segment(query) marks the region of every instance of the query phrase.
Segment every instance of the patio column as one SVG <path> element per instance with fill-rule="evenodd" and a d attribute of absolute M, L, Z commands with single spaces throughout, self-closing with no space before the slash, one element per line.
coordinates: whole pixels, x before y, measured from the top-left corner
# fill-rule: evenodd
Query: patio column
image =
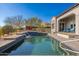
<path fill-rule="evenodd" d="M 75 22 L 76 26 L 75 31 L 78 36 L 79 34 L 79 14 L 76 14 L 75 17 Z"/>
<path fill-rule="evenodd" d="M 61 32 L 60 31 L 62 25 L 59 24 L 61 23 L 60 20 L 62 19 L 57 19 L 57 32 Z"/>
<path fill-rule="evenodd" d="M 57 31 L 57 24 L 56 26 L 57 22 L 56 20 L 57 20 L 55 16 L 52 18 L 51 25 L 51 32 L 54 33 Z"/>
<path fill-rule="evenodd" d="M 57 20 L 57 32 L 59 32 L 59 20 Z"/>

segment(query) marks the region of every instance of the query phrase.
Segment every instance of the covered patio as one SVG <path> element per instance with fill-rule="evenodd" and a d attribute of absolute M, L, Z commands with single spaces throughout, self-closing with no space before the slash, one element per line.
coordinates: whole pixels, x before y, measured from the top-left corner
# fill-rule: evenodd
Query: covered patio
<path fill-rule="evenodd" d="M 75 33 L 75 25 L 76 27 L 75 20 L 75 16 L 76 15 L 72 14 L 68 16 L 63 18 L 58 21 L 58 30 L 59 28 L 58 32 L 63 32 L 68 33 L 66 32 L 71 33 Z"/>

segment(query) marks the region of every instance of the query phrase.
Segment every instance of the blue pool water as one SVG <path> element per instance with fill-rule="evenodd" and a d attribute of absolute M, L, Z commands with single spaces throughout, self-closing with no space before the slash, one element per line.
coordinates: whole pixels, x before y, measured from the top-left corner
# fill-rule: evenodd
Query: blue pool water
<path fill-rule="evenodd" d="M 46 36 L 33 36 L 33 37 L 29 39 L 25 39 L 23 43 L 18 47 L 10 52 L 9 55 L 61 55 L 65 54 L 64 51 L 63 51 L 58 47 L 59 43 L 59 42 L 56 41 L 51 39 L 50 37 Z"/>

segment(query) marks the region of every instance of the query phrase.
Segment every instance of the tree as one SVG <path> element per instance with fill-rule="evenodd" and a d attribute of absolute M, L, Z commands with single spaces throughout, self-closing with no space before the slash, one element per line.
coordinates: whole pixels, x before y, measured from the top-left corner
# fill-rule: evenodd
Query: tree
<path fill-rule="evenodd" d="M 6 25 L 2 27 L 2 30 L 4 34 L 8 34 L 12 32 L 13 32 L 14 29 L 13 28 L 11 25 Z"/>
<path fill-rule="evenodd" d="M 5 25 L 10 25 L 14 27 L 15 28 L 22 28 L 20 27 L 24 26 L 24 20 L 22 16 L 16 16 L 14 17 L 7 17 L 4 22 L 7 24 Z"/>
<path fill-rule="evenodd" d="M 33 18 L 28 18 L 30 19 L 26 20 L 26 26 L 33 26 L 37 27 L 41 26 L 42 20 L 36 17 L 31 17 Z"/>
<path fill-rule="evenodd" d="M 0 28 L 0 38 L 3 34 L 3 31 L 1 27 Z"/>

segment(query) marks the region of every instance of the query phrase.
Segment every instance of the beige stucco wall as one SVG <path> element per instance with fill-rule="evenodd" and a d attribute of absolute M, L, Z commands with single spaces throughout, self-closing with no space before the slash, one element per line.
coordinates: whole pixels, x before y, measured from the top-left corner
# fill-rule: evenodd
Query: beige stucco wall
<path fill-rule="evenodd" d="M 79 6 L 78 6 L 73 9 L 67 12 L 61 16 L 57 18 L 57 33 L 59 29 L 58 24 L 59 26 L 58 21 L 60 20 L 73 14 L 75 15 L 75 19 L 73 20 L 75 20 L 76 28 L 75 30 L 77 35 L 79 35 Z"/>
<path fill-rule="evenodd" d="M 57 21 L 56 17 L 52 17 L 51 24 L 51 33 L 55 33 L 57 29 Z"/>

